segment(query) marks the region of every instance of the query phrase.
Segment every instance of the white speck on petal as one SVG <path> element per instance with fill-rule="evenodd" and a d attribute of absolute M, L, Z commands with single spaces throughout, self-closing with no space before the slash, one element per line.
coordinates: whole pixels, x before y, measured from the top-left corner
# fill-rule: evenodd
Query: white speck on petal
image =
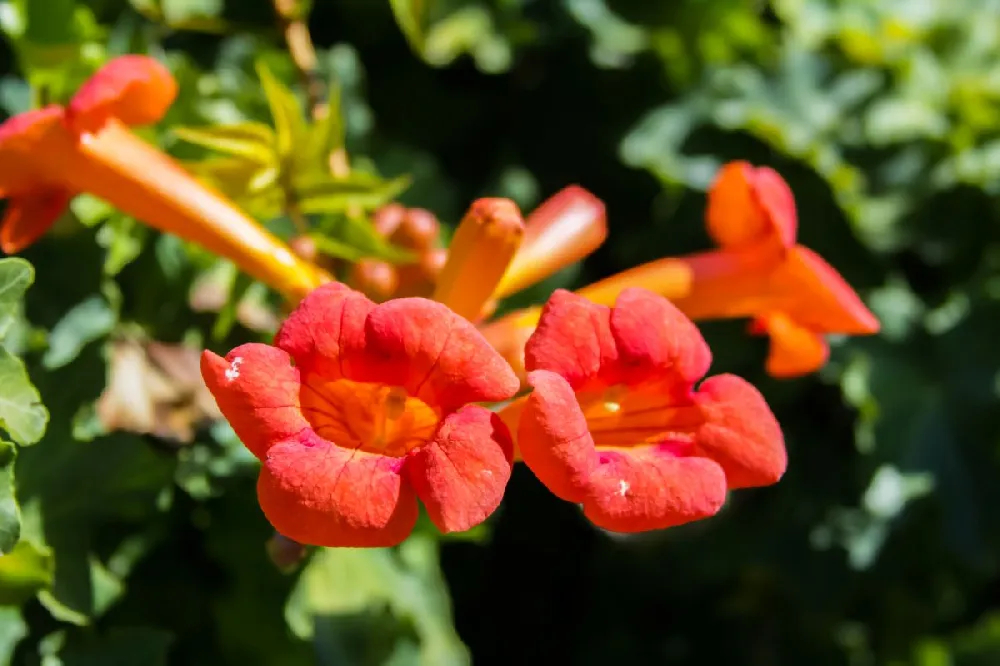
<path fill-rule="evenodd" d="M 231 360 L 230 367 L 225 372 L 225 378 L 230 381 L 233 381 L 240 376 L 239 370 L 240 366 L 243 361 L 242 357 L 237 356 Z"/>
<path fill-rule="evenodd" d="M 625 497 L 627 493 L 630 488 L 630 484 L 624 480 L 619 480 L 619 494 L 621 497 Z"/>

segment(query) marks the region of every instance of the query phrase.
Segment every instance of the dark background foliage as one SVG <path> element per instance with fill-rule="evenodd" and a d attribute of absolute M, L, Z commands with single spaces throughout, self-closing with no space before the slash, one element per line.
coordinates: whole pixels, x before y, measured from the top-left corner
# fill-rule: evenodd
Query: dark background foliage
<path fill-rule="evenodd" d="M 0 654 L 15 664 L 446 664 L 477 663 L 985 666 L 1000 663 L 998 456 L 1000 337 L 1000 59 L 1000 4 L 995 0 L 423 0 L 314 0 L 308 20 L 323 77 L 339 86 L 348 152 L 388 177 L 409 174 L 413 183 L 399 198 L 454 223 L 472 199 L 485 195 L 511 196 L 526 210 L 568 183 L 579 183 L 606 201 L 611 237 L 596 254 L 507 305 L 538 301 L 555 286 L 586 283 L 650 259 L 709 247 L 703 228 L 704 191 L 720 163 L 737 158 L 775 167 L 792 185 L 800 213 L 800 239 L 843 273 L 884 323 L 874 338 L 835 340 L 831 363 L 815 376 L 777 382 L 762 373 L 767 341 L 747 334 L 744 321 L 702 324 L 715 356 L 713 372 L 736 372 L 760 386 L 786 431 L 790 471 L 776 487 L 737 493 L 717 519 L 628 539 L 595 531 L 573 506 L 557 501 L 520 465 L 500 510 L 483 529 L 448 539 L 423 526 L 401 548 L 388 551 L 318 551 L 291 573 L 278 570 L 264 546 L 272 535 L 255 503 L 253 462 L 222 425 L 199 431 L 193 442 L 95 430 L 93 409 L 116 355 L 131 341 L 185 342 L 219 349 L 266 336 L 233 319 L 238 282 L 221 314 L 191 311 L 187 292 L 220 264 L 182 243 L 155 235 L 92 199 L 81 198 L 48 238 L 25 254 L 37 271 L 21 316 L 5 321 L 0 376 L 8 400 L 33 403 L 14 355 L 22 357 L 51 417 L 43 440 L 24 433 L 4 449 L 3 525 L 17 524 L 10 474 L 20 507 L 21 541 L 0 560 Z M 269 1 L 257 0 L 6 0 L 0 3 L 0 104 L 9 115 L 50 99 L 64 101 L 87 75 L 113 54 L 144 51 L 166 60 L 181 82 L 181 96 L 164 122 L 145 135 L 181 158 L 202 157 L 170 130 L 270 117 L 252 62 L 263 59 L 283 83 L 303 92 Z M 4 283 L 25 285 L 25 266 L 6 263 Z"/>

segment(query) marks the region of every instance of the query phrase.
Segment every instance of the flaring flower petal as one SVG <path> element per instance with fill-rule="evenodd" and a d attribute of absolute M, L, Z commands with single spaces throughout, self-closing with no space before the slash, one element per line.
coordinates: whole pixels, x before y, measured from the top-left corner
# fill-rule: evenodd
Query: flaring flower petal
<path fill-rule="evenodd" d="M 509 431 L 497 415 L 478 405 L 467 405 L 443 419 L 433 440 L 417 450 L 406 462 L 405 471 L 418 496 L 424 504 L 432 521 L 443 532 L 465 531 L 480 523 L 492 514 L 499 505 L 510 477 L 513 461 L 513 445 Z"/>
<path fill-rule="evenodd" d="M 622 381 L 633 383 L 654 377 L 660 378 L 672 373 L 685 389 L 703 377 L 711 366 L 711 352 L 697 328 L 689 319 L 667 300 L 647 290 L 639 288 L 627 288 L 620 293 L 610 314 L 610 328 L 616 344 L 619 365 L 624 369 Z"/>
<path fill-rule="evenodd" d="M 139 55 L 126 55 L 111 60 L 93 75 L 77 92 L 66 109 L 67 124 L 77 133 L 97 133 L 109 119 L 114 118 L 129 126 L 152 124 L 160 120 L 176 98 L 178 86 L 170 71 L 160 62 L 150 57 Z"/>
<path fill-rule="evenodd" d="M 881 324 L 864 304 L 854 290 L 835 269 L 813 251 L 803 246 L 796 246 L 788 254 L 787 258 L 773 276 L 771 280 L 789 302 L 787 308 L 780 308 L 801 325 L 820 331 L 832 331 L 848 334 L 872 334 L 878 332 Z"/>
<path fill-rule="evenodd" d="M 735 161 L 723 166 L 709 191 L 706 217 L 708 232 L 720 247 L 747 246 L 774 237 L 786 248 L 794 246 L 797 228 L 797 217 L 793 195 L 784 180 L 774 171 L 767 167 L 756 168 L 744 161 Z"/>
<path fill-rule="evenodd" d="M 560 288 L 554 292 L 543 308 L 537 329 L 525 345 L 524 358 L 527 371 L 540 369 L 552 371 L 565 378 L 574 389 L 595 378 L 603 367 L 611 366 L 617 357 L 617 351 L 610 324 L 610 310 L 605 306 L 597 305 L 582 297 Z"/>
<path fill-rule="evenodd" d="M 258 498 L 265 516 L 281 534 L 301 543 L 332 547 L 385 547 L 399 544 L 412 530 L 418 514 L 416 498 L 411 488 L 402 481 L 401 470 L 403 460 L 342 448 L 321 438 L 311 430 L 304 430 L 300 436 L 275 444 L 266 453 L 258 482 Z"/>
<path fill-rule="evenodd" d="M 263 459 L 272 444 L 295 436 L 311 426 L 303 415 L 300 404 L 300 370 L 291 365 L 291 360 L 286 352 L 271 346 L 257 343 L 248 343 L 233 349 L 223 358 L 209 351 L 202 352 L 201 371 L 207 386 L 215 398 L 220 410 L 245 446 L 258 458 Z"/>
<path fill-rule="evenodd" d="M 0 223 L 0 247 L 7 255 L 19 252 L 33 243 L 45 233 L 65 211 L 74 195 L 64 190 L 55 188 L 35 191 L 9 199 L 3 219 Z"/>
<path fill-rule="evenodd" d="M 638 532 L 672 527 L 713 516 L 722 508 L 726 497 L 726 477 L 721 467 L 710 459 L 693 457 L 677 457 L 667 449 L 656 447 L 641 447 L 625 451 L 607 451 L 600 454 L 600 463 L 590 480 L 590 493 L 583 503 L 584 515 L 597 526 L 617 532 Z"/>
<path fill-rule="evenodd" d="M 547 370 L 536 370 L 528 373 L 527 381 L 534 390 L 525 398 L 520 414 L 518 429 L 518 444 L 522 458 L 538 479 L 558 497 L 569 502 L 582 503 L 586 497 L 589 480 L 598 464 L 598 460 L 593 439 L 572 387 L 567 380 L 558 374 Z"/>
<path fill-rule="evenodd" d="M 797 214 L 794 196 L 786 181 L 775 171 L 768 167 L 757 167 L 754 173 L 753 182 L 753 189 L 759 204 L 764 211 L 773 230 L 784 247 L 789 248 L 795 244 L 797 233 Z"/>
<path fill-rule="evenodd" d="M 528 380 L 535 390 L 527 397 L 521 417 L 518 438 L 523 459 L 540 481 L 561 499 L 583 505 L 585 515 L 596 525 L 616 532 L 631 532 L 666 528 L 714 515 L 721 507 L 726 497 L 726 479 L 721 467 L 710 459 L 679 457 L 666 446 L 641 446 L 618 450 L 597 449 L 575 395 L 568 382 L 557 374 L 542 369 L 528 374 Z"/>
<path fill-rule="evenodd" d="M 275 338 L 275 345 L 290 354 L 297 366 L 331 379 L 343 377 L 342 358 L 363 350 L 365 320 L 376 305 L 359 293 L 338 282 L 331 282 L 318 287 L 305 297 L 298 306 L 284 321 Z"/>
<path fill-rule="evenodd" d="M 515 395 L 520 383 L 508 364 L 486 341 L 473 325 L 441 304 L 423 298 L 402 298 L 376 306 L 365 321 L 365 358 L 356 371 L 359 379 L 401 386 L 410 394 L 447 411 L 453 410 L 466 403 L 505 400 Z"/>
<path fill-rule="evenodd" d="M 57 105 L 52 105 L 15 115 L 0 124 L 0 196 L 10 197 L 29 192 L 38 187 L 40 178 L 45 176 L 28 166 L 24 156 L 30 154 L 38 154 L 47 144 L 48 140 L 62 133 L 63 109 Z"/>
<path fill-rule="evenodd" d="M 704 424 L 697 432 L 695 442 L 698 451 L 716 461 L 723 469 L 730 489 L 764 486 L 776 483 L 783 475 L 787 466 L 787 455 L 781 430 L 766 402 L 757 389 L 741 378 L 724 373 L 705 380 L 694 397 L 704 416 Z"/>
<path fill-rule="evenodd" d="M 829 347 L 824 337 L 812 330 L 797 324 L 794 320 L 779 312 L 766 315 L 756 318 L 751 325 L 751 331 L 757 333 L 767 333 L 771 339 L 766 365 L 767 373 L 774 377 L 784 378 L 802 376 L 819 370 L 826 362 L 829 355 Z"/>

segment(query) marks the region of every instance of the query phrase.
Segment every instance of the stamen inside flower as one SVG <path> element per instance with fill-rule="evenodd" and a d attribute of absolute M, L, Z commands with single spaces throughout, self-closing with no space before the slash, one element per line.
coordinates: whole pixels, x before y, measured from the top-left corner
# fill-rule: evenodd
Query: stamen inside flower
<path fill-rule="evenodd" d="M 594 390 L 580 391 L 577 396 L 597 448 L 630 448 L 635 446 L 686 443 L 691 441 L 693 432 L 703 423 L 703 417 L 698 407 L 688 401 L 678 397 L 665 386 L 650 384 L 631 387 L 619 384 Z"/>
<path fill-rule="evenodd" d="M 318 435 L 342 447 L 395 457 L 400 457 L 429 440 L 442 417 L 437 410 L 418 398 L 411 396 L 401 387 L 374 383 L 357 382 L 345 379 L 329 380 L 318 377 L 304 377 L 300 397 L 303 413 Z"/>

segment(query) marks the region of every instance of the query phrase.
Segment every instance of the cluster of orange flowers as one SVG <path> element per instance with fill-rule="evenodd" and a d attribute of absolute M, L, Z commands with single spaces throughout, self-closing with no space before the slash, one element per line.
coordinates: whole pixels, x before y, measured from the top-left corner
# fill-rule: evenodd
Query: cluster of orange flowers
<path fill-rule="evenodd" d="M 271 345 L 245 344 L 223 357 L 205 351 L 201 371 L 223 414 L 261 465 L 258 490 L 261 507 L 278 532 L 303 543 L 336 546 L 379 546 L 398 543 L 414 528 L 418 498 L 442 531 L 466 530 L 487 518 L 500 503 L 515 460 L 521 459 L 555 495 L 580 505 L 591 522 L 610 530 L 626 532 L 660 529 L 716 514 L 730 490 L 776 483 L 787 464 L 780 426 L 756 388 L 727 374 L 705 379 L 712 355 L 691 319 L 748 318 L 751 331 L 771 336 L 767 370 L 777 377 L 814 372 L 827 361 L 827 334 L 873 334 L 880 326 L 849 285 L 819 255 L 796 243 L 797 217 L 791 190 L 776 172 L 737 161 L 724 167 L 710 190 L 706 224 L 717 249 L 648 263 L 570 293 L 559 289 L 545 304 L 489 320 L 497 302 L 593 252 L 608 235 L 604 205 L 588 191 L 571 185 L 523 219 L 515 203 L 501 198 L 474 201 L 447 249 L 437 247 L 438 221 L 426 211 L 389 206 L 375 217 L 378 233 L 418 255 L 416 263 L 399 266 L 363 260 L 352 267 L 349 286 L 337 283 L 126 128 L 159 120 L 175 96 L 176 84 L 162 65 L 142 56 L 115 59 L 85 84 L 67 107 L 52 106 L 15 117 L 0 126 L 0 194 L 10 200 L 0 231 L 0 248 L 14 253 L 41 235 L 76 193 L 90 192 L 155 227 L 191 240 L 228 259 L 298 304 Z"/>

